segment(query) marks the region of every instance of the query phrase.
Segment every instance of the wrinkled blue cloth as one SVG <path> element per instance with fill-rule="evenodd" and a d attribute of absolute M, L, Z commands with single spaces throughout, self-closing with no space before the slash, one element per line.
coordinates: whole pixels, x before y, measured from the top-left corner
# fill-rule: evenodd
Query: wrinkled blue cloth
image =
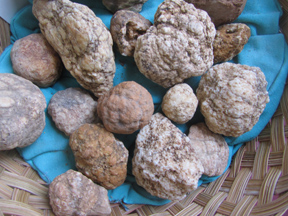
<path fill-rule="evenodd" d="M 248 0 L 242 15 L 234 22 L 242 22 L 247 24 L 251 29 L 251 37 L 241 53 L 232 60 L 231 62 L 260 67 L 265 74 L 268 84 L 267 89 L 269 93 L 270 101 L 267 105 L 257 124 L 248 132 L 237 138 L 231 137 L 225 137 L 230 149 L 229 161 L 227 168 L 229 167 L 233 156 L 244 142 L 248 141 L 256 137 L 263 129 L 273 115 L 279 103 L 284 87 L 287 76 L 288 66 L 288 52 L 286 43 L 283 34 L 279 33 L 279 19 L 282 13 L 279 3 L 275 0 Z M 76 169 L 73 154 L 68 144 L 69 140 L 65 135 L 56 128 L 46 109 L 46 125 L 42 134 L 32 145 L 24 148 L 17 148 L 20 154 L 40 175 L 45 181 L 49 183 L 58 175 L 63 173 L 69 169 Z M 128 175 L 124 184 L 113 190 L 109 190 L 109 198 L 111 202 L 118 202 L 130 204 L 143 204 L 162 205 L 170 201 L 152 196 L 143 189 L 137 185 L 131 171 L 132 167 L 131 162 L 134 144 L 136 138 L 137 132 L 131 135 L 114 135 L 124 143 L 130 154 L 128 168 Z M 144 77 L 138 70 L 132 57 L 125 57 L 116 52 L 116 74 L 114 80 L 114 86 L 124 81 L 133 80 L 137 82 L 149 90 L 152 95 L 155 106 L 155 112 L 161 111 L 161 99 L 167 90 Z M 37 21 L 32 13 L 32 5 L 29 5 L 17 13 L 11 23 L 11 44 L 17 40 L 30 34 L 40 32 Z M 48 105 L 51 98 L 57 91 L 65 89 L 69 87 L 79 87 L 79 85 L 69 72 L 65 71 L 58 82 L 50 88 L 40 88 L 45 96 Z M 90 7 L 98 17 L 100 17 L 108 28 L 110 27 L 110 20 L 112 16 L 101 3 L 101 1 L 83 0 L 74 1 L 84 4 Z M 12 65 L 10 57 L 10 53 L 12 45 L 9 45 L 0 57 L 0 73 L 13 73 Z M 149 0 L 143 7 L 141 14 L 152 22 L 158 6 L 163 0 Z M 203 121 L 203 117 L 198 109 L 194 118 L 186 124 L 182 125 L 177 125 L 183 132 L 187 133 L 190 126 L 195 123 Z M 201 77 L 194 77 L 185 81 L 196 91 L 200 78 Z M 202 176 L 198 185 L 216 180 L 219 177 L 212 177 Z"/>

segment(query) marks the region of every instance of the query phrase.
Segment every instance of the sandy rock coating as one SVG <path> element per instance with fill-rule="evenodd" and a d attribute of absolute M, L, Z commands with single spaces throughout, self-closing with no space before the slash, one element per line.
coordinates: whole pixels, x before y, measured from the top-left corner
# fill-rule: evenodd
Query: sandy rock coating
<path fill-rule="evenodd" d="M 135 176 L 137 183 L 153 195 L 163 198 L 173 200 L 179 200 L 185 197 L 187 193 L 197 188 L 199 179 L 204 171 L 203 167 L 200 161 L 198 160 L 190 143 L 190 139 L 177 128 L 170 120 L 159 113 L 155 113 L 152 117 L 148 125 L 141 129 L 137 137 L 133 160 L 132 159 L 133 175 Z"/>
<path fill-rule="evenodd" d="M 97 114 L 97 103 L 89 93 L 88 91 L 78 88 L 67 88 L 69 89 L 61 90 L 54 94 L 49 103 L 48 108 L 48 112 L 52 118 L 57 128 L 68 136 L 83 124 L 88 123 L 96 123 L 100 121 Z"/>
<path fill-rule="evenodd" d="M 205 118 L 205 121 L 209 129 L 215 133 L 224 134 L 222 135 L 237 137 L 250 130 L 256 124 L 266 105 L 269 101 L 268 91 L 266 90 L 267 84 L 264 73 L 257 67 L 252 67 L 244 65 L 229 63 L 227 62 L 213 66 L 209 71 L 202 76 L 196 94 L 199 101 L 200 109 Z"/>
<path fill-rule="evenodd" d="M 188 136 L 191 140 L 191 144 L 198 158 L 201 162 L 203 166 L 204 170 L 204 175 L 211 176 L 217 176 L 222 174 L 227 166 L 228 162 L 229 154 L 229 148 L 225 140 L 221 135 L 211 132 L 204 123 L 199 123 L 190 127 Z"/>
<path fill-rule="evenodd" d="M 84 124 L 74 131 L 70 137 L 69 144 L 72 150 L 75 157 L 77 169 L 86 176 L 96 183 L 108 189 L 113 189 L 121 185 L 125 180 L 127 173 L 128 150 L 125 148 L 124 144 L 120 141 L 115 139 L 114 135 L 106 130 L 102 125 L 98 124 Z"/>
<path fill-rule="evenodd" d="M 213 45 L 214 60 L 214 64 L 221 62 L 229 61 L 230 60 L 237 55 L 243 50 L 244 46 L 248 41 L 251 35 L 250 29 L 246 24 L 238 23 L 234 23 L 232 24 L 228 24 L 220 26 L 217 29 L 215 39 Z"/>
<path fill-rule="evenodd" d="M 45 37 L 52 46 L 59 54 L 66 68 L 76 79 L 82 87 L 91 91 L 98 97 L 113 87 L 113 80 L 115 72 L 115 65 L 114 54 L 112 49 L 113 41 L 110 33 L 100 18 L 96 17 L 93 11 L 84 5 L 73 3 L 68 0 L 57 0 L 53 1 L 47 0 L 34 0 L 33 5 L 33 13 L 38 20 L 41 31 Z"/>
<path fill-rule="evenodd" d="M 119 84 L 114 87 L 106 94 L 99 98 L 97 108 L 98 115 L 101 119 L 106 129 L 111 132 L 121 134 L 132 134 L 132 133 L 146 125 L 150 119 L 154 111 L 154 106 L 152 97 L 150 93 L 143 87 L 139 84 L 133 81 L 127 81 Z"/>
<path fill-rule="evenodd" d="M 11 52 L 11 59 L 14 72 L 18 75 L 24 78 L 29 80 L 35 84 L 40 87 L 47 87 L 53 85 L 57 81 L 61 74 L 63 69 L 63 65 L 60 56 L 56 52 L 51 46 L 42 34 L 32 34 L 27 36 L 16 41 L 13 45 Z"/>
<path fill-rule="evenodd" d="M 205 11 L 196 9 L 192 4 L 189 4 L 182 0 L 165 0 L 158 8 L 154 17 L 154 25 L 150 27 L 144 35 L 138 37 L 134 54 L 135 61 L 141 73 L 154 82 L 166 88 L 170 87 L 178 83 L 182 83 L 184 80 L 193 76 L 199 76 L 206 72 L 213 64 L 213 49 L 212 45 L 216 31 L 214 25 L 208 15 Z"/>
<path fill-rule="evenodd" d="M 52 208 L 54 213 L 58 216 L 76 215 L 80 216 L 93 215 L 107 215 L 111 213 L 111 209 L 110 204 L 108 197 L 108 193 L 106 189 L 93 183 L 92 181 L 83 175 L 79 172 L 73 170 L 69 170 L 64 173 L 56 177 L 49 186 L 49 194 L 50 204 Z"/>
<path fill-rule="evenodd" d="M 133 56 L 134 54 L 135 46 L 137 39 L 140 35 L 143 35 L 152 24 L 151 22 L 141 15 L 139 13 L 127 10 L 121 10 L 116 12 L 113 16 L 111 20 L 110 29 L 113 40 L 116 44 L 120 53 L 125 56 Z"/>
<path fill-rule="evenodd" d="M 11 74 L 1 73 L 0 76 L 0 150 L 7 150 L 19 147 L 24 147 L 33 143 L 41 134 L 45 126 L 45 115 L 44 110 L 46 107 L 46 101 L 44 96 L 40 89 L 30 81 L 27 80 L 15 74 Z"/>
<path fill-rule="evenodd" d="M 178 84 L 169 89 L 165 95 L 164 95 L 162 103 L 162 110 L 167 117 L 171 120 L 179 124 L 183 124 L 191 120 L 194 115 L 195 112 L 198 105 L 198 100 L 192 89 L 188 84 L 184 83 L 182 84 Z"/>

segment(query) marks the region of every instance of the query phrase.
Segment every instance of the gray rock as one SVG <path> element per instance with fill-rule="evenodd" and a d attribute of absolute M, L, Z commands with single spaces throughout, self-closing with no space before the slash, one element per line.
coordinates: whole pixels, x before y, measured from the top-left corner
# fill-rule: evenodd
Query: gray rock
<path fill-rule="evenodd" d="M 142 9 L 143 4 L 149 0 L 102 0 L 103 5 L 109 10 L 114 13 L 119 10 L 124 9 L 131 10 L 135 12 L 140 12 Z"/>

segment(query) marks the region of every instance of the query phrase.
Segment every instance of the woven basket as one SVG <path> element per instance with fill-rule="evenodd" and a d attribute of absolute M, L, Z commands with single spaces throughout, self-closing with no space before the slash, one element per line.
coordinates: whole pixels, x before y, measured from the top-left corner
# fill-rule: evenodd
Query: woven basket
<path fill-rule="evenodd" d="M 288 136 L 288 126 L 284 124 L 288 121 L 288 86 L 286 85 L 278 109 L 268 124 L 258 137 L 242 146 L 234 157 L 230 167 L 218 180 L 209 184 L 200 186 L 199 188 L 188 195 L 184 200 L 177 202 L 172 202 L 162 206 L 136 205 L 125 205 L 130 209 L 127 212 L 120 204 L 111 204 L 112 210 L 112 215 L 118 216 L 119 215 L 141 216 L 152 215 L 156 216 L 185 215 L 189 216 L 196 215 L 260 215 L 288 215 L 288 148 L 286 144 L 286 139 Z M 19 155 L 16 150 L 0 152 L 0 215 L 19 215 L 23 216 L 46 215 L 54 215 L 49 205 L 48 192 L 48 186 L 38 175 Z M 9 26 L 5 21 L 0 18 L 0 54 L 10 43 L 10 37 Z M 288 42 L 288 0 L 278 0 L 283 7 L 284 13 L 280 21 L 280 26 Z"/>

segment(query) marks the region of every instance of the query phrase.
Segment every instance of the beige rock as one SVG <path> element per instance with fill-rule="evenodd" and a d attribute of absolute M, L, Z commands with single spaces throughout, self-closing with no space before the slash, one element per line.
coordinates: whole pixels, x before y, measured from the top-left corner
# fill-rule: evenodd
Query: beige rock
<path fill-rule="evenodd" d="M 13 45 L 11 52 L 11 59 L 14 72 L 18 75 L 24 78 L 29 80 L 35 84 L 40 87 L 47 87 L 53 85 L 57 81 L 61 74 L 63 69 L 63 65 L 60 56 L 56 52 L 51 46 L 42 34 L 32 34 L 27 36 L 16 41 Z"/>
<path fill-rule="evenodd" d="M 106 94 L 99 98 L 97 108 L 98 115 L 101 119 L 106 129 L 111 132 L 121 134 L 132 134 L 132 133 L 146 125 L 150 119 L 154 111 L 154 106 L 152 97 L 150 93 L 143 87 L 137 83 L 133 81 L 127 81 L 121 83 L 114 87 Z"/>
<path fill-rule="evenodd" d="M 264 73 L 257 67 L 252 67 L 245 65 L 235 64 L 226 62 L 221 64 L 216 65 L 209 69 L 209 71 L 202 76 L 196 93 L 199 103 L 201 112 L 205 118 L 205 121 L 209 129 L 215 133 L 224 134 L 222 135 L 237 137 L 252 129 L 254 125 L 258 122 L 260 116 L 269 100 L 269 96 L 266 89 L 267 83 Z"/>
<path fill-rule="evenodd" d="M 194 4 L 195 7 L 203 10 L 207 11 L 212 21 L 215 25 L 217 27 L 223 24 L 231 23 L 232 22 L 238 18 L 238 17 L 242 12 L 246 4 L 247 0 L 185 0 L 186 2 Z"/>
<path fill-rule="evenodd" d="M 52 118 L 57 128 L 62 131 L 68 136 L 83 124 L 88 123 L 96 123 L 100 122 L 97 113 L 97 101 L 91 96 L 89 92 L 83 89 L 77 88 L 67 88 L 69 89 L 61 90 L 54 94 L 49 103 L 48 108 L 48 112 Z"/>
<path fill-rule="evenodd" d="M 98 124 L 84 124 L 74 131 L 70 137 L 69 144 L 72 150 L 75 157 L 77 169 L 93 181 L 106 188 L 107 189 L 113 189 L 121 185 L 125 180 L 127 173 L 128 150 L 125 148 L 124 144 L 120 141 L 115 139 L 114 135 L 106 130 L 102 125 Z"/>
<path fill-rule="evenodd" d="M 108 197 L 108 193 L 106 189 L 93 183 L 92 181 L 83 175 L 79 172 L 72 170 L 68 170 L 68 171 L 56 177 L 49 186 L 49 194 L 50 204 L 52 208 L 54 213 L 58 216 L 79 215 L 77 216 L 96 215 L 107 215 L 111 213 L 111 209 L 110 204 Z"/>
<path fill-rule="evenodd" d="M 211 132 L 204 123 L 199 123 L 195 125 L 190 126 L 188 138 L 190 138 L 192 147 L 195 151 L 196 155 L 201 162 L 204 168 L 204 175 L 211 176 L 217 176 L 222 174 L 227 166 L 229 157 L 229 148 L 225 140 L 221 135 Z"/>
<path fill-rule="evenodd" d="M 169 89 L 165 95 L 164 95 L 162 103 L 162 109 L 165 115 L 171 120 L 179 124 L 183 124 L 188 122 L 193 117 L 195 112 L 198 105 L 198 100 L 192 89 L 188 84 L 184 83 L 182 84 L 178 84 Z"/>
<path fill-rule="evenodd" d="M 115 65 L 114 54 L 112 49 L 113 41 L 110 33 L 100 18 L 96 17 L 93 11 L 86 6 L 66 0 L 56 0 L 52 1 L 48 0 L 34 0 L 33 5 L 33 13 L 38 20 L 41 31 L 48 41 L 60 56 L 66 68 L 76 79 L 82 87 L 91 91 L 98 97 L 113 87 L 113 80 L 116 68 Z"/>
<path fill-rule="evenodd" d="M 198 186 L 198 181 L 204 170 L 202 165 L 196 156 L 193 148 L 190 143 L 190 139 L 177 128 L 170 120 L 159 113 L 155 113 L 152 117 L 148 125 L 141 129 L 137 137 L 133 160 L 132 159 L 133 175 L 135 176 L 137 183 L 153 195 L 166 199 L 175 200 L 179 200 L 184 198 L 188 192 L 195 190 Z"/>
<path fill-rule="evenodd" d="M 110 29 L 112 36 L 113 40 L 116 44 L 120 53 L 125 56 L 133 56 L 134 54 L 135 46 L 137 39 L 140 35 L 143 35 L 152 24 L 151 22 L 141 15 L 139 13 L 127 10 L 118 10 L 113 16 L 111 20 Z"/>
<path fill-rule="evenodd" d="M 229 61 L 230 60 L 237 55 L 243 50 L 244 46 L 248 41 L 251 35 L 250 29 L 246 24 L 238 23 L 234 23 L 232 24 L 228 24 L 220 26 L 217 29 L 215 39 L 213 45 L 214 60 L 214 64 L 221 62 Z"/>
<path fill-rule="evenodd" d="M 199 76 L 206 72 L 213 64 L 213 48 L 212 44 L 215 36 L 216 30 L 209 16 L 205 11 L 196 9 L 192 4 L 189 4 L 182 0 L 165 0 L 158 8 L 154 17 L 154 25 L 150 27 L 144 35 L 138 37 L 135 49 L 134 56 L 135 61 L 141 73 L 154 82 L 166 88 L 170 87 L 176 84 L 181 83 L 186 79 L 195 76 Z"/>
<path fill-rule="evenodd" d="M 33 143 L 41 134 L 45 126 L 45 115 L 46 101 L 44 96 L 40 89 L 30 81 L 14 74 L 0 73 L 0 150 L 7 150 L 19 147 L 24 147 Z"/>

